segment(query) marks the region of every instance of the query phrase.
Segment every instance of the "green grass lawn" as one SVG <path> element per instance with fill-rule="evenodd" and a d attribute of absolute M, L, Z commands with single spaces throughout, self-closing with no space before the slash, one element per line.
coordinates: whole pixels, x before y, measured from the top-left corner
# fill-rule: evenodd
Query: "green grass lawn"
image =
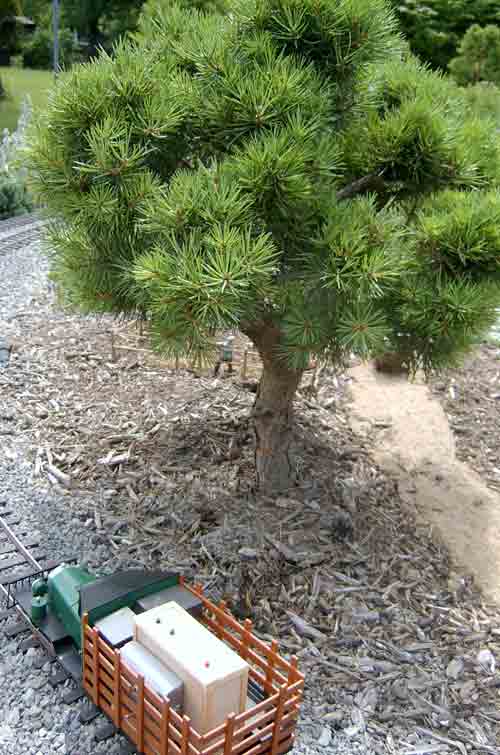
<path fill-rule="evenodd" d="M 0 77 L 9 95 L 6 100 L 0 100 L 0 135 L 5 127 L 12 131 L 16 126 L 23 99 L 26 95 L 30 96 L 35 109 L 43 108 L 47 102 L 48 92 L 53 83 L 53 74 L 49 71 L 42 71 L 12 67 L 0 67 Z"/>

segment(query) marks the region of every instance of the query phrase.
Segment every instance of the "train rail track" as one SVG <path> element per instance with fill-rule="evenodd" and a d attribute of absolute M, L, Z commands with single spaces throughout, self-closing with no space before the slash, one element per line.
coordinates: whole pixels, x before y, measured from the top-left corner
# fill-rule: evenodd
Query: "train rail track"
<path fill-rule="evenodd" d="M 0 222 L 0 257 L 39 240 L 42 229 L 47 222 L 35 214 L 31 214 Z"/>
<path fill-rule="evenodd" d="M 48 557 L 43 548 L 38 537 L 31 534 L 14 512 L 3 506 L 0 510 L 0 598 L 3 598 L 3 607 L 0 611 L 0 622 L 14 615 L 18 622 L 9 624 L 3 631 L 9 639 L 29 632 L 31 636 L 22 643 L 22 651 L 37 645 L 42 646 L 48 657 L 40 658 L 40 668 L 48 659 L 54 661 L 58 659 L 53 647 L 46 639 L 31 623 L 30 618 L 16 600 L 16 591 L 27 588 L 34 580 L 47 576 L 50 571 L 62 563 L 76 563 L 76 558 L 67 558 L 63 560 L 53 560 Z M 64 674 L 64 681 L 69 678 L 68 674 Z"/>
<path fill-rule="evenodd" d="M 0 506 L 0 599 L 4 604 L 0 609 L 0 622 L 13 617 L 18 620 L 14 623 L 10 622 L 3 629 L 3 634 L 10 639 L 25 634 L 29 634 L 20 644 L 20 651 L 25 652 L 31 647 L 41 647 L 45 652 L 33 662 L 33 666 L 39 670 L 49 661 L 52 665 L 53 672 L 48 675 L 48 682 L 53 689 L 71 679 L 72 675 L 64 666 L 54 647 L 33 625 L 24 609 L 16 600 L 16 591 L 24 590 L 36 580 L 42 577 L 46 578 L 49 572 L 61 564 L 70 564 L 78 562 L 76 558 L 66 558 L 62 560 L 53 560 L 48 557 L 38 537 L 30 533 L 16 514 L 4 506 Z M 87 700 L 80 711 L 80 723 L 85 724 L 95 719 L 102 712 Z M 82 687 L 77 685 L 63 695 L 63 702 L 69 705 L 86 697 Z M 107 724 L 96 732 L 96 741 L 106 740 L 116 732 L 115 726 Z M 133 747 L 126 743 L 121 746 L 121 755 L 129 755 L 136 752 Z"/>
<path fill-rule="evenodd" d="M 20 623 L 8 629 L 6 633 L 10 638 L 29 630 L 34 631 L 22 608 L 16 603 L 15 598 L 16 591 L 37 579 L 45 576 L 53 569 L 62 563 L 76 562 L 76 559 L 52 560 L 46 555 L 38 537 L 30 534 L 27 528 L 14 513 L 3 507 L 0 511 L 0 594 L 4 599 L 4 607 L 0 614 L 0 621 L 17 612 Z"/>

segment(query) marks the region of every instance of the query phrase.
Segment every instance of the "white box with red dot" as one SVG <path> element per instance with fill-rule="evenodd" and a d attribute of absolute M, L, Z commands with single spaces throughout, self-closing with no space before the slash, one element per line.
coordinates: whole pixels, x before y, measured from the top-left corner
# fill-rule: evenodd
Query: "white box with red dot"
<path fill-rule="evenodd" d="M 184 684 L 184 713 L 190 717 L 192 725 L 201 735 L 223 723 L 229 713 L 242 713 L 246 707 L 249 666 L 240 656 L 176 603 L 170 602 L 135 616 L 134 639 L 153 654 L 162 663 L 180 677 Z"/>

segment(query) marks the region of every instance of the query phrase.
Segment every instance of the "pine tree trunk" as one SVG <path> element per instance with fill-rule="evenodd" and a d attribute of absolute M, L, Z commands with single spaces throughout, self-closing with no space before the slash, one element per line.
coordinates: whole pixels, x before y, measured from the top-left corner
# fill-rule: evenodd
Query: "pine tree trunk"
<path fill-rule="evenodd" d="M 253 409 L 251 419 L 256 442 L 255 459 L 257 484 L 260 490 L 267 493 L 276 493 L 286 490 L 293 482 L 294 467 L 290 449 L 292 434 L 293 410 L 293 400 L 302 376 L 302 372 L 289 369 L 287 365 L 277 357 L 275 349 L 278 339 L 275 331 L 270 330 L 253 338 L 263 362 L 263 372 Z"/>

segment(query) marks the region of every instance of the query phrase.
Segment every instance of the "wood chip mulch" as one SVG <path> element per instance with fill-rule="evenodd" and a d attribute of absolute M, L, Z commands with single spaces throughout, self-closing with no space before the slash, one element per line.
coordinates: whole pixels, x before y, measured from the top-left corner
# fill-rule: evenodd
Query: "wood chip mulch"
<path fill-rule="evenodd" d="M 457 455 L 479 473 L 488 486 L 500 492 L 500 342 L 483 344 L 468 357 L 461 368 L 448 371 L 439 377 L 431 381 L 432 390 L 442 403 L 454 432 L 457 448 Z"/>
<path fill-rule="evenodd" d="M 297 654 L 308 681 L 302 732 L 316 738 L 326 726 L 360 742 L 369 737 L 373 753 L 497 753 L 500 746 L 500 611 L 484 602 L 468 575 L 452 573 L 446 552 L 400 500 L 396 483 L 376 467 L 364 442 L 350 431 L 343 397 L 346 378 L 325 370 L 314 387 L 298 398 L 296 442 L 299 481 L 287 495 L 272 501 L 253 490 L 252 443 L 246 420 L 253 398 L 251 381 L 242 386 L 237 364 L 233 377 L 197 376 L 183 369 L 176 370 L 149 354 L 146 343 L 125 324 L 111 324 L 55 312 L 32 322 L 27 336 L 13 345 L 11 367 L 0 375 L 5 423 L 28 450 L 38 484 L 50 484 L 66 492 L 69 507 L 85 526 L 97 532 L 109 555 L 103 568 L 140 564 L 179 568 L 188 576 L 202 581 L 212 596 L 227 600 L 238 617 L 251 617 L 261 638 L 278 637 L 285 653 Z M 498 411 L 498 372 L 491 368 L 479 381 L 480 367 L 471 385 L 464 376 L 434 389 L 446 395 L 452 384 L 457 395 L 446 402 L 456 425 L 464 414 L 461 402 L 466 390 L 479 397 L 489 385 L 489 405 Z M 482 457 L 482 431 L 478 428 L 472 460 Z M 480 399 L 477 416 L 484 429 L 491 420 L 484 415 Z M 8 448 L 8 433 L 0 441 Z"/>

